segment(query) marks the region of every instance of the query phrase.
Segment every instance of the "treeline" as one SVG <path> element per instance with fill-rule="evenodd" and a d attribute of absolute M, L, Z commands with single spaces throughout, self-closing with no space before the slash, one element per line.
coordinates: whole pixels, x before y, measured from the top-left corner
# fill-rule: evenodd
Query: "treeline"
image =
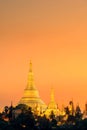
<path fill-rule="evenodd" d="M 0 114 L 0 130 L 87 130 L 87 119 L 82 119 L 81 116 L 77 116 L 69 115 L 68 116 L 67 120 L 63 121 L 61 116 L 55 117 L 54 113 L 52 112 L 49 118 L 48 118 L 44 115 L 45 116 L 36 115 L 33 113 L 31 108 L 23 105 L 19 105 L 21 106 L 18 106 L 14 109 L 20 109 L 22 110 L 20 114 L 19 113 L 17 117 L 16 118 L 13 114 L 14 108 L 11 106 L 8 110 L 8 107 L 5 107 L 4 111 Z"/>

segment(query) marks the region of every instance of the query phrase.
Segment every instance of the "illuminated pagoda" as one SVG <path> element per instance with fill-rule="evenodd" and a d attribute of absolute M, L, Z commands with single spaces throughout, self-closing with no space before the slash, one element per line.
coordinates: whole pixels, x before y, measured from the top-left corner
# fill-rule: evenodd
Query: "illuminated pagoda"
<path fill-rule="evenodd" d="M 39 112 L 43 112 L 45 110 L 46 106 L 45 104 L 41 99 L 39 95 L 39 93 L 36 87 L 35 86 L 34 82 L 34 78 L 32 70 L 32 64 L 30 60 L 30 64 L 28 76 L 28 80 L 26 88 L 24 90 L 24 94 L 20 101 L 19 100 L 19 104 L 25 104 L 32 108 L 34 110 L 38 111 Z"/>
<path fill-rule="evenodd" d="M 54 91 L 52 87 L 51 89 L 50 102 L 49 102 L 47 110 L 45 112 L 46 115 L 49 116 L 50 116 L 50 115 L 53 111 L 54 115 L 60 115 L 60 111 L 57 104 L 56 103 L 54 97 Z"/>

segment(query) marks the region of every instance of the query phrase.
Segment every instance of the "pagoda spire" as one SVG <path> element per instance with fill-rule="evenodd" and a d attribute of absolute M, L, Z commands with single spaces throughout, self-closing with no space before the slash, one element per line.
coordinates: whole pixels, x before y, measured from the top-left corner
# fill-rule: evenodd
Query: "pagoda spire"
<path fill-rule="evenodd" d="M 29 67 L 28 78 L 27 85 L 27 89 L 35 89 L 34 81 L 34 77 L 32 69 L 32 63 L 30 59 Z"/>
<path fill-rule="evenodd" d="M 50 100 L 48 107 L 48 108 L 53 109 L 57 109 L 57 105 L 55 101 L 54 95 L 54 91 L 53 86 L 51 89 Z"/>
<path fill-rule="evenodd" d="M 52 111 L 54 115 L 59 115 L 60 111 L 59 112 L 58 106 L 55 101 L 54 95 L 54 91 L 53 87 L 51 87 L 50 100 L 50 102 L 49 102 L 47 110 L 45 112 L 46 115 L 49 116 L 52 114 Z"/>

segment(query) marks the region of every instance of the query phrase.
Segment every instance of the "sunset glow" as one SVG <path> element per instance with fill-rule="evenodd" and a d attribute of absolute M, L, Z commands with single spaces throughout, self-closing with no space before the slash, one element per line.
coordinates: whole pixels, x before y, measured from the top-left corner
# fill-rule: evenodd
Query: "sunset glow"
<path fill-rule="evenodd" d="M 67 105 L 70 100 L 73 99 L 75 106 L 78 102 L 83 109 L 87 99 L 87 1 L 85 0 L 26 0 L 17 0 L 13 1 L 11 0 L 7 1 L 5 0 L 1 0 L 0 3 L 0 44 L 0 108 L 6 105 L 10 105 L 11 100 L 15 106 L 19 101 L 23 94 L 23 92 L 27 84 L 28 73 L 29 69 L 29 64 L 30 60 L 32 61 L 35 84 L 39 92 L 40 96 L 47 105 L 50 99 L 50 90 L 52 86 L 54 89 L 55 95 L 55 99 L 59 107 L 62 107 L 62 103 L 63 104 Z"/>

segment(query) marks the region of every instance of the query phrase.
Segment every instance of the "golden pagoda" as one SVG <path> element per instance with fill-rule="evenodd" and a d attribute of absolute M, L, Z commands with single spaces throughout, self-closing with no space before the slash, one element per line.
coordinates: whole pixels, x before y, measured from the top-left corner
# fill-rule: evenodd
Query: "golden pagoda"
<path fill-rule="evenodd" d="M 28 80 L 26 88 L 24 90 L 24 94 L 19 103 L 20 104 L 25 104 L 29 106 L 34 110 L 38 110 L 40 113 L 40 111 L 43 112 L 45 110 L 46 106 L 45 104 L 41 99 L 39 95 L 39 93 L 36 87 L 35 86 L 34 82 L 34 78 L 32 70 L 32 64 L 30 60 L 30 64 L 28 76 Z"/>
<path fill-rule="evenodd" d="M 60 110 L 59 110 L 54 98 L 54 92 L 53 88 L 51 88 L 51 92 L 50 101 L 48 105 L 48 107 L 45 113 L 47 116 L 50 116 L 51 112 L 55 113 L 53 114 L 57 116 L 58 115 L 60 115 Z"/>

